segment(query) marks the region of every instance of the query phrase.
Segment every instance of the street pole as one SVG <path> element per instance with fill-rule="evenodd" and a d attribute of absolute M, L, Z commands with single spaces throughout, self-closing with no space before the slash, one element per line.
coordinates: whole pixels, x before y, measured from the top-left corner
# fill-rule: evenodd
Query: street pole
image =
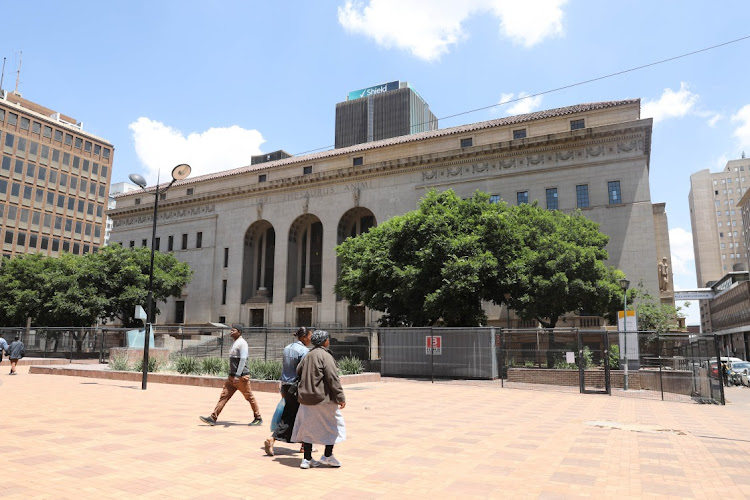
<path fill-rule="evenodd" d="M 158 212 L 158 204 L 160 195 L 159 182 L 159 178 L 157 175 L 152 228 L 150 263 L 146 320 L 144 336 L 143 351 L 142 384 L 142 390 L 146 390 L 147 386 L 147 382 L 149 358 L 150 336 L 152 332 L 154 318 L 152 317 L 153 307 L 153 282 L 156 232 Z M 172 171 L 172 181 L 160 192 L 164 192 L 171 187 L 175 181 L 184 179 L 191 173 L 191 167 L 186 164 L 179 164 Z M 130 174 L 129 179 L 145 191 L 147 183 L 145 179 L 139 174 Z"/>
<path fill-rule="evenodd" d="M 623 388 L 626 392 L 628 389 L 628 377 L 629 375 L 627 342 L 628 338 L 627 327 L 627 292 L 630 282 L 626 279 L 620 279 L 619 284 L 623 290 L 624 298 L 623 325 L 624 343 L 624 354 L 623 358 L 625 363 L 624 370 L 624 377 Z"/>

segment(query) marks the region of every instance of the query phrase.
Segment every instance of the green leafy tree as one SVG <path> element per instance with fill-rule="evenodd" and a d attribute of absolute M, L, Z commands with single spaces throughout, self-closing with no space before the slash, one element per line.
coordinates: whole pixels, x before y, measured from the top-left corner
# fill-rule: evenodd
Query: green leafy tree
<path fill-rule="evenodd" d="M 600 315 L 611 314 L 617 303 L 615 298 L 621 293 L 616 279 L 623 274 L 603 263 L 609 257 L 605 248 L 609 237 L 598 230 L 598 224 L 586 218 L 578 211 L 571 215 L 558 211 L 545 210 L 535 203 L 511 207 L 516 228 L 522 241 L 522 248 L 517 266 L 522 269 L 508 289 L 511 294 L 511 306 L 522 319 L 535 319 L 546 328 L 554 328 L 561 316 L 570 311 L 576 311 Z M 495 297 L 496 302 L 500 302 L 500 297 Z"/>
<path fill-rule="evenodd" d="M 44 317 L 51 292 L 48 286 L 48 281 L 56 264 L 50 259 L 41 255 L 19 255 L 13 259 L 3 258 L 0 268 L 0 324 L 4 326 L 21 326 L 26 324 L 27 318 L 31 318 L 33 323 Z"/>
<path fill-rule="evenodd" d="M 645 287 L 641 281 L 638 286 L 629 293 L 629 308 L 637 310 L 638 328 L 642 331 L 647 331 L 657 333 L 662 333 L 678 329 L 680 324 L 679 319 L 685 316 L 681 313 L 682 307 L 676 307 L 669 304 L 663 304 L 652 296 Z M 689 303 L 685 303 L 685 307 L 689 307 Z"/>
<path fill-rule="evenodd" d="M 100 317 L 105 318 L 119 318 L 125 327 L 139 326 L 141 321 L 133 318 L 136 305 L 141 305 L 147 310 L 148 285 L 150 262 L 150 249 L 146 247 L 124 248 L 118 244 L 102 247 L 99 252 L 93 255 L 89 271 L 96 281 L 100 294 L 108 299 Z M 190 282 L 193 273 L 188 264 L 180 261 L 170 253 L 155 252 L 154 265 L 153 294 L 154 302 L 152 316 L 158 315 L 159 310 L 156 304 L 170 297 L 179 297 L 184 286 Z"/>
<path fill-rule="evenodd" d="M 357 237 L 349 238 L 336 248 L 340 263 L 340 274 L 334 289 L 353 304 L 363 303 L 370 308 L 385 312 L 380 321 L 383 326 L 422 326 L 433 325 L 441 321 L 448 326 L 473 326 L 487 321 L 481 302 L 490 298 L 492 289 L 511 282 L 511 264 L 516 248 L 510 218 L 505 215 L 505 205 L 491 205 L 486 194 L 478 193 L 464 201 L 451 190 L 440 193 L 432 190 L 422 199 L 417 210 L 393 218 Z"/>

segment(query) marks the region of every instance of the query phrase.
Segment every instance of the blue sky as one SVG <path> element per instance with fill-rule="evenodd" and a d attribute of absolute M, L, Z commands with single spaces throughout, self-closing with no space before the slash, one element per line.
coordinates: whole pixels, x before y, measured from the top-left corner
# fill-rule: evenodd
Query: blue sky
<path fill-rule="evenodd" d="M 698 0 L 606 2 L 591 0 L 462 0 L 395 0 L 291 2 L 214 1 L 51 1 L 3 2 L 0 57 L 7 57 L 3 88 L 14 89 L 20 52 L 23 56 L 18 90 L 27 98 L 84 122 L 84 128 L 115 145 L 113 182 L 126 181 L 129 173 L 141 173 L 153 184 L 158 169 L 166 177 L 175 164 L 189 162 L 197 175 L 248 164 L 251 155 L 283 148 L 293 154 L 333 147 L 335 103 L 344 100 L 349 91 L 394 80 L 409 81 L 441 118 L 639 66 L 749 35 L 750 1 L 724 1 L 712 7 Z M 511 104 L 440 120 L 441 128 L 526 112 L 593 101 L 642 98 L 642 116 L 654 117 L 651 169 L 651 200 L 667 204 L 676 289 L 696 286 L 687 198 L 690 174 L 702 169 L 720 170 L 744 150 L 750 155 L 750 96 L 748 92 L 750 39 L 694 56 Z M 690 310 L 688 323 L 698 323 L 696 304 Z"/>

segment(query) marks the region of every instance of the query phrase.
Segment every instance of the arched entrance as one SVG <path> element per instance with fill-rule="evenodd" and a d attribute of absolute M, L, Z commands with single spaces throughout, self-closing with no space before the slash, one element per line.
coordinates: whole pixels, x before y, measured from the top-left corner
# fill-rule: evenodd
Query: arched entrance
<path fill-rule="evenodd" d="M 288 243 L 287 282 L 287 302 L 302 296 L 308 301 L 312 300 L 319 301 L 322 281 L 323 226 L 317 216 L 310 214 L 306 214 L 297 218 L 290 227 Z"/>
<path fill-rule="evenodd" d="M 250 308 L 250 325 L 255 326 L 261 326 L 265 324 L 266 318 L 267 304 L 273 301 L 274 263 L 275 245 L 275 230 L 268 221 L 260 220 L 252 224 L 245 233 L 242 272 L 242 304 L 250 303 L 256 305 Z"/>
<path fill-rule="evenodd" d="M 377 224 L 374 214 L 369 209 L 362 207 L 356 207 L 347 211 L 341 218 L 338 225 L 337 238 L 337 244 L 341 243 L 347 238 L 357 236 L 368 231 Z M 363 327 L 367 324 L 365 306 L 360 304 L 353 305 L 349 304 L 346 310 L 346 324 L 350 327 Z M 339 271 L 339 264 L 337 259 L 337 278 Z M 337 300 L 343 300 L 337 294 Z"/>

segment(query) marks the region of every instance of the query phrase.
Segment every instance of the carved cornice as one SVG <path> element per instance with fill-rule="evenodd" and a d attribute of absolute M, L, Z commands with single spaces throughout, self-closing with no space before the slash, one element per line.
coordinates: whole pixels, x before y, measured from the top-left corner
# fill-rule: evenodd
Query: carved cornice
<path fill-rule="evenodd" d="M 200 210 L 200 205 L 240 198 L 259 197 L 295 192 L 324 184 L 363 181 L 380 177 L 389 172 L 396 172 L 404 174 L 422 172 L 422 181 L 435 181 L 440 177 L 447 178 L 524 167 L 550 166 L 571 164 L 576 159 L 595 158 L 599 160 L 612 155 L 650 154 L 651 120 L 640 120 L 635 122 L 573 132 L 569 132 L 494 143 L 467 148 L 417 155 L 358 166 L 353 166 L 259 183 L 255 182 L 207 192 L 196 196 L 160 201 L 160 207 L 167 211 L 190 210 Z M 121 220 L 151 221 L 150 213 L 154 208 L 148 204 L 113 209 L 109 214 L 117 226 L 122 225 Z"/>

